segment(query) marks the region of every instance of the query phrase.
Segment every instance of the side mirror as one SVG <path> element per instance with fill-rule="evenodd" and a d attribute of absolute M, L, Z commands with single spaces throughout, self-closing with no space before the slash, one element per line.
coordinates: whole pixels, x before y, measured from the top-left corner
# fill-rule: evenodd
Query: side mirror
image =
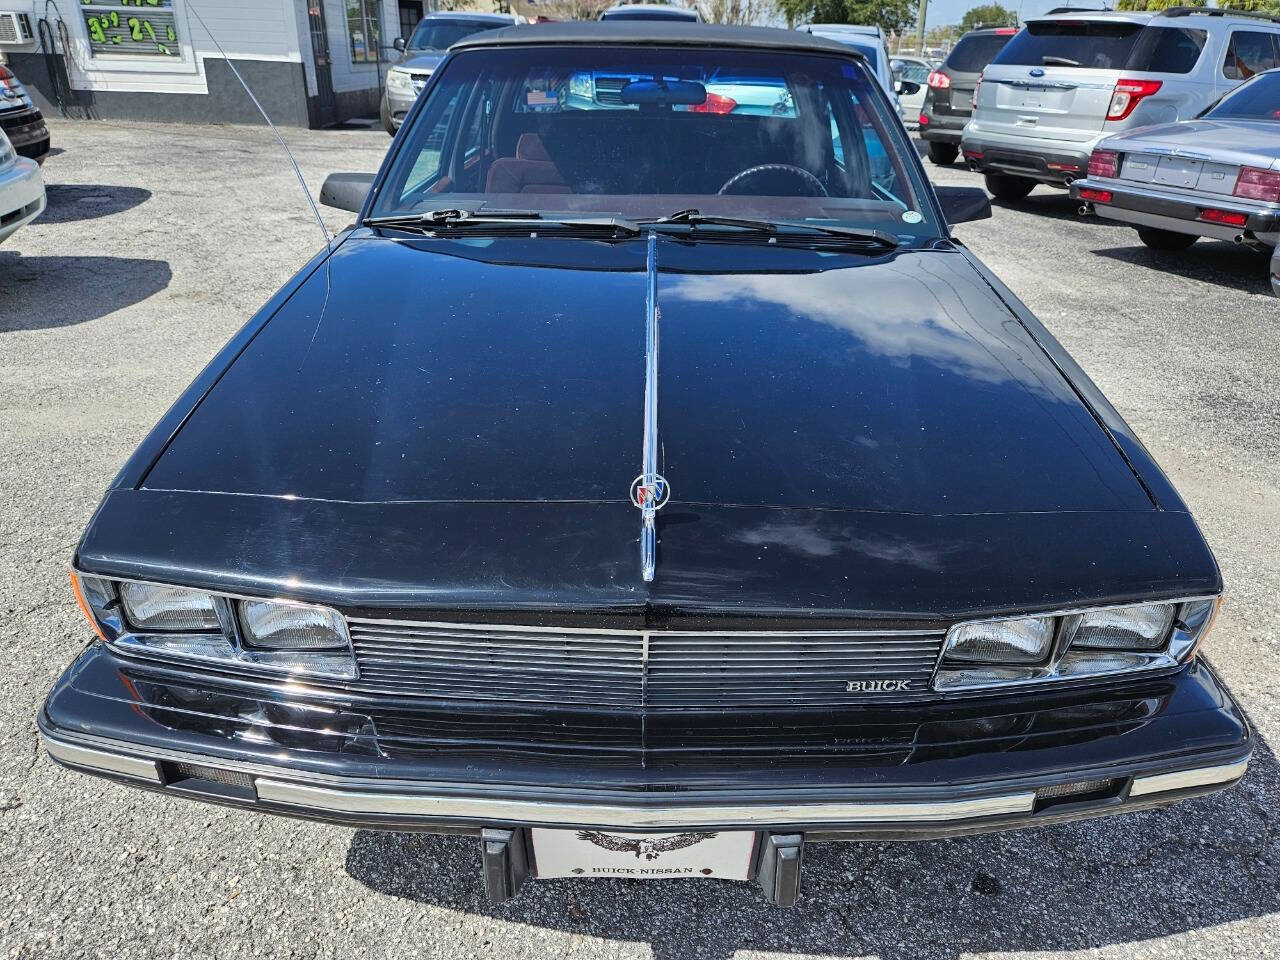
<path fill-rule="evenodd" d="M 897 94 L 901 96 L 911 96 L 919 92 L 921 88 L 920 84 L 910 80 L 902 79 L 897 82 L 896 87 Z"/>
<path fill-rule="evenodd" d="M 328 176 L 323 184 L 320 195 L 320 202 L 327 206 L 352 212 L 359 212 L 363 206 L 374 179 L 374 174 L 356 173 L 335 173 Z"/>
<path fill-rule="evenodd" d="M 403 53 L 406 48 L 406 43 L 403 37 L 397 37 L 393 42 L 393 48 L 397 51 Z"/>
<path fill-rule="evenodd" d="M 992 214 L 990 199 L 985 190 L 975 187 L 937 186 L 935 190 L 949 225 L 991 218 Z"/>

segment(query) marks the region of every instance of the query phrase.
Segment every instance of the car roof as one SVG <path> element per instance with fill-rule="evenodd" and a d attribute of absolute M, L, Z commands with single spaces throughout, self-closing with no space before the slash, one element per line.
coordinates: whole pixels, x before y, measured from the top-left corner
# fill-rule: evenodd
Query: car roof
<path fill-rule="evenodd" d="M 603 11 L 602 16 L 625 13 L 632 14 L 643 14 L 657 18 L 690 21 L 697 17 L 697 12 L 693 9 L 665 4 L 618 4 Z"/>
<path fill-rule="evenodd" d="M 454 44 L 452 50 L 487 47 L 542 45 L 605 45 L 735 47 L 747 49 L 784 49 L 803 52 L 837 54 L 864 60 L 859 51 L 839 42 L 800 31 L 759 27 L 739 27 L 676 21 L 646 20 L 600 21 L 577 21 L 515 26 L 473 35 Z"/>
<path fill-rule="evenodd" d="M 796 29 L 807 31 L 841 32 L 865 34 L 879 37 L 882 33 L 879 27 L 867 25 L 860 25 L 840 23 L 812 23 L 802 25 Z"/>
<path fill-rule="evenodd" d="M 448 11 L 446 12 L 433 12 L 426 15 L 422 20 L 458 20 L 482 22 L 492 22 L 507 25 L 515 24 L 515 19 L 513 15 L 478 12 Z"/>
<path fill-rule="evenodd" d="M 1061 12 L 1026 18 L 1028 22 L 1079 21 L 1091 20 L 1147 23 L 1156 16 L 1157 12 L 1143 11 L 1065 10 Z"/>

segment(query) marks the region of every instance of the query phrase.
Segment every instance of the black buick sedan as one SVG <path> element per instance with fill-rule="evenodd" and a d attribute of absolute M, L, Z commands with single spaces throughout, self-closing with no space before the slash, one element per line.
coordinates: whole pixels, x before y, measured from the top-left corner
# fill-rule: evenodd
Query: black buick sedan
<path fill-rule="evenodd" d="M 212 361 L 121 470 L 73 556 L 73 589 L 96 635 L 52 690 L 38 720 L 46 749 L 61 764 L 172 795 L 374 828 L 464 833 L 480 838 L 488 893 L 505 899 L 529 877 L 700 876 L 757 881 L 775 904 L 795 900 L 807 842 L 965 834 L 1134 810 L 1220 789 L 1243 776 L 1253 743 L 1247 722 L 1199 651 L 1223 590 L 1218 568 L 1186 506 L 1123 420 L 1038 320 L 950 232 L 949 223 L 986 213 L 982 196 L 932 189 L 893 109 L 857 52 L 799 32 L 643 23 L 520 26 L 458 43 L 415 105 L 377 177 L 332 180 L 329 201 L 359 207 L 357 222 L 287 284 Z"/>

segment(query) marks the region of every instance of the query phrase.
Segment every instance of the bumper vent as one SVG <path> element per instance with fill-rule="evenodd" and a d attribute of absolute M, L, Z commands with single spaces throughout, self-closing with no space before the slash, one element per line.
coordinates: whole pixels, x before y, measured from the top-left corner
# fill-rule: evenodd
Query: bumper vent
<path fill-rule="evenodd" d="M 700 633 L 607 631 L 485 626 L 348 618 L 360 676 L 354 685 L 372 692 L 422 697 L 639 708 L 850 705 L 862 702 L 912 700 L 929 693 L 929 683 L 943 640 L 942 632 L 734 632 Z"/>

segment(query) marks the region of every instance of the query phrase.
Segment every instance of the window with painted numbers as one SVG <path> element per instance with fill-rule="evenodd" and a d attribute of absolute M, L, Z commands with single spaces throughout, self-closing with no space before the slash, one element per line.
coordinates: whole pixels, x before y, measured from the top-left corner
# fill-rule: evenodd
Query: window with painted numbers
<path fill-rule="evenodd" d="M 110 3 L 82 2 L 81 10 L 91 55 L 95 57 L 116 55 L 164 58 L 180 58 L 182 53 L 179 33 L 173 6 L 175 0 L 116 0 Z"/>
<path fill-rule="evenodd" d="M 346 0 L 346 13 L 351 59 L 352 63 L 373 63 L 380 60 L 381 24 L 380 0 Z"/>

